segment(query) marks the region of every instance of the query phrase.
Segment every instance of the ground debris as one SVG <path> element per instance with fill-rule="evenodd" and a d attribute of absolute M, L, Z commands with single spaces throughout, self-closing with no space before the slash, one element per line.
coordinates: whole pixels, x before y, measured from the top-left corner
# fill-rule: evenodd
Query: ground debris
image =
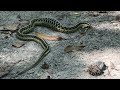
<path fill-rule="evenodd" d="M 41 67 L 43 69 L 49 69 L 49 65 L 45 62 L 44 63 Z"/>
<path fill-rule="evenodd" d="M 12 46 L 16 48 L 19 48 L 25 45 L 25 42 L 19 41 L 18 43 L 18 41 L 12 44 Z"/>
<path fill-rule="evenodd" d="M 67 53 L 75 51 L 79 51 L 83 49 L 85 46 L 86 45 L 70 45 L 66 47 L 65 47 L 64 51 Z"/>

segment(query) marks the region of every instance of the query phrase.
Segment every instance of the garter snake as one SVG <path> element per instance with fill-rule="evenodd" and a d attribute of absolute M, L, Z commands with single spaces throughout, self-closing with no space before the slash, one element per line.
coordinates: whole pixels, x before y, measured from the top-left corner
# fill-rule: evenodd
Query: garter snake
<path fill-rule="evenodd" d="M 26 41 L 35 41 L 35 42 L 40 44 L 44 51 L 42 53 L 39 58 L 33 65 L 26 69 L 20 72 L 19 72 L 17 76 L 22 74 L 33 68 L 37 65 L 38 65 L 41 60 L 50 52 L 50 48 L 46 41 L 43 39 L 38 38 L 38 37 L 33 35 L 29 35 L 29 33 L 33 32 L 35 27 L 37 26 L 41 26 L 49 28 L 51 28 L 51 30 L 52 30 L 64 33 L 72 33 L 77 31 L 81 28 L 82 30 L 83 28 L 87 29 L 91 28 L 91 25 L 87 23 L 79 23 L 76 25 L 72 27 L 68 27 L 64 26 L 58 21 L 54 19 L 50 18 L 41 18 L 37 19 L 34 19 L 29 22 L 29 25 L 23 27 L 19 29 L 18 30 L 16 34 L 16 37 L 21 40 Z"/>

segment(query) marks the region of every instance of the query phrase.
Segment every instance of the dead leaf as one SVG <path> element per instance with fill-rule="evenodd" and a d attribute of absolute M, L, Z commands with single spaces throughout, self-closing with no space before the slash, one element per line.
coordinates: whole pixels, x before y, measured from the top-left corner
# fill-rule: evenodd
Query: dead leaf
<path fill-rule="evenodd" d="M 10 32 L 14 33 L 17 29 L 19 24 L 7 24 L 9 25 L 0 26 L 0 31 L 5 32 Z"/>
<path fill-rule="evenodd" d="M 13 47 L 18 48 L 23 47 L 21 46 L 25 45 L 25 42 L 14 42 L 16 43 L 12 44 Z"/>
<path fill-rule="evenodd" d="M 69 45 L 70 46 L 65 47 L 64 51 L 67 53 L 72 51 L 73 50 L 73 46 Z"/>
<path fill-rule="evenodd" d="M 68 46 L 63 50 L 66 52 L 66 53 L 74 51 L 79 51 L 81 50 L 86 46 L 82 45 L 78 46 L 70 45 Z"/>
<path fill-rule="evenodd" d="M 58 40 L 62 40 L 63 38 L 62 37 L 54 36 L 49 36 L 45 34 L 37 32 L 34 32 L 35 35 L 39 38 L 43 38 L 44 39 L 53 41 Z"/>
<path fill-rule="evenodd" d="M 44 63 L 41 67 L 43 69 L 49 69 L 49 65 L 45 62 Z"/>
<path fill-rule="evenodd" d="M 80 32 L 80 35 L 84 36 L 86 33 L 82 32 Z"/>
<path fill-rule="evenodd" d="M 9 25 L 5 25 L 4 28 L 10 30 L 16 30 L 19 24 L 7 24 Z"/>
<path fill-rule="evenodd" d="M 115 65 L 110 61 L 110 69 L 115 69 Z"/>

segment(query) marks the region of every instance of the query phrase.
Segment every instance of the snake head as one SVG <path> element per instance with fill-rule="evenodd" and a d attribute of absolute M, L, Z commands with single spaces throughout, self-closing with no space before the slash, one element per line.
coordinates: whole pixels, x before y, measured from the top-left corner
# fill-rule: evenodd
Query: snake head
<path fill-rule="evenodd" d="M 86 29 L 91 29 L 92 27 L 90 24 L 86 23 L 81 23 L 81 28 Z"/>

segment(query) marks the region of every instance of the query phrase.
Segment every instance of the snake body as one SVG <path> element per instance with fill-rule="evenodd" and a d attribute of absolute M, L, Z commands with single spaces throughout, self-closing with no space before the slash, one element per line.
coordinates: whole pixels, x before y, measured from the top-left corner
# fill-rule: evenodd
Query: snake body
<path fill-rule="evenodd" d="M 25 41 L 36 41 L 34 42 L 39 43 L 44 50 L 40 56 L 36 63 L 33 64 L 33 65 L 26 69 L 18 73 L 18 75 L 20 75 L 33 68 L 37 65 L 38 65 L 41 60 L 50 52 L 50 48 L 46 41 L 45 40 L 41 38 L 41 39 L 36 36 L 32 35 L 29 35 L 29 33 L 33 32 L 35 27 L 38 26 L 43 26 L 48 28 L 52 28 L 50 29 L 52 30 L 64 33 L 71 33 L 75 32 L 81 28 L 85 28 L 87 29 L 91 27 L 90 24 L 86 23 L 79 23 L 76 25 L 72 27 L 67 27 L 63 26 L 60 22 L 54 19 L 50 18 L 40 18 L 38 19 L 34 19 L 30 21 L 29 25 L 26 26 L 19 29 L 18 30 L 16 36 L 18 39 Z"/>

